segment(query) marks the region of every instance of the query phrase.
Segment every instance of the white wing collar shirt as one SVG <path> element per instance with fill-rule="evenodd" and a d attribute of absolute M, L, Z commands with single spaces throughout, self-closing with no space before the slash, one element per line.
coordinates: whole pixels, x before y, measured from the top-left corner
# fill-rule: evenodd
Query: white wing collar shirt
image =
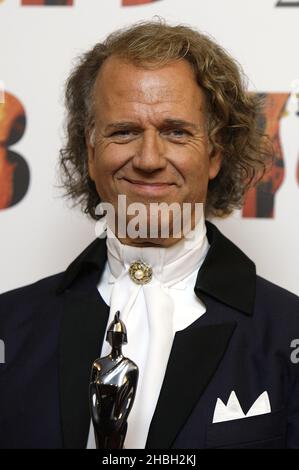
<path fill-rule="evenodd" d="M 128 342 L 123 348 L 123 354 L 135 362 L 140 370 L 135 400 L 128 419 L 128 428 L 124 444 L 124 448 L 145 448 L 148 432 L 161 389 L 175 333 L 186 328 L 205 313 L 205 306 L 195 294 L 194 289 L 197 273 L 205 258 L 209 248 L 204 217 L 196 225 L 192 238 L 183 239 L 168 248 L 154 247 L 142 248 L 124 245 L 107 228 L 107 262 L 98 286 L 99 293 L 110 308 L 110 312 L 107 327 L 113 319 L 116 311 L 120 310 L 120 317 L 126 325 Z M 129 275 L 129 267 L 137 260 L 152 267 L 152 278 L 147 284 L 136 284 Z M 95 448 L 93 429 L 91 424 L 87 448 Z M 111 348 L 105 340 L 102 347 L 101 357 L 108 355 Z"/>

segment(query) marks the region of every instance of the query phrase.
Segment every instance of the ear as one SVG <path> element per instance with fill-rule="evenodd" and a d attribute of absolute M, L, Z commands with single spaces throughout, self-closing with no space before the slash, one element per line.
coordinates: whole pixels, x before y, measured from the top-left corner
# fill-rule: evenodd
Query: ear
<path fill-rule="evenodd" d="M 222 153 L 220 151 L 218 152 L 214 152 L 210 155 L 209 160 L 209 180 L 214 179 L 217 175 L 220 170 L 223 157 Z"/>
<path fill-rule="evenodd" d="M 93 137 L 94 133 L 94 129 L 90 129 L 85 131 L 85 141 L 87 150 L 88 162 L 87 160 L 88 168 L 88 172 L 90 177 L 92 181 L 94 181 L 95 167 L 95 156 L 94 139 Z"/>

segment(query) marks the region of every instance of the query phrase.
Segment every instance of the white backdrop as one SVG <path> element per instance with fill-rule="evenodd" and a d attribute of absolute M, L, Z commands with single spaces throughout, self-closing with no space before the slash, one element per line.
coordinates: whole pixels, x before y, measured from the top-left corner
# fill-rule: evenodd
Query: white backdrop
<path fill-rule="evenodd" d="M 277 0 L 162 0 L 139 6 L 123 6 L 121 0 L 74 0 L 73 6 L 21 6 L 21 0 L 0 0 L 0 80 L 4 81 L 6 90 L 21 100 L 26 112 L 27 123 L 24 135 L 11 149 L 25 158 L 30 170 L 30 186 L 24 198 L 16 205 L 0 210 L 0 292 L 21 286 L 64 269 L 95 236 L 93 223 L 77 209 L 71 209 L 61 197 L 61 192 L 55 188 L 58 154 L 62 139 L 63 107 L 63 87 L 74 58 L 100 41 L 110 32 L 119 27 L 158 15 L 172 23 L 183 22 L 210 34 L 242 64 L 250 80 L 250 90 L 258 92 L 279 92 L 290 93 L 292 81 L 299 79 L 298 41 L 299 7 L 276 7 Z M 286 165 L 284 180 L 275 196 L 274 218 L 244 218 L 238 210 L 226 220 L 213 221 L 257 263 L 257 273 L 299 295 L 299 186 L 296 178 L 299 148 L 299 121 L 289 100 L 288 104 L 289 112 L 280 122 L 280 137 Z"/>

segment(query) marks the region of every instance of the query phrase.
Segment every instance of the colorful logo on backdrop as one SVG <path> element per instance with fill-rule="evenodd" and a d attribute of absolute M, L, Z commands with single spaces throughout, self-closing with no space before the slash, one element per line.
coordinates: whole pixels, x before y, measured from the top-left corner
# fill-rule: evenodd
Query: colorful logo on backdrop
<path fill-rule="evenodd" d="M 13 206 L 22 200 L 28 190 L 30 178 L 30 173 L 28 165 L 26 161 L 20 154 L 13 151 L 10 147 L 19 141 L 22 137 L 25 131 L 26 125 L 26 115 L 24 107 L 18 98 L 12 94 L 7 92 L 3 92 L 3 98 L 0 103 L 0 210 L 6 209 Z"/>
<path fill-rule="evenodd" d="M 22 5 L 25 6 L 73 6 L 73 1 L 75 0 L 22 0 Z"/>
<path fill-rule="evenodd" d="M 273 156 L 273 164 L 270 171 L 268 171 L 258 185 L 248 191 L 243 208 L 242 213 L 243 217 L 264 218 L 270 218 L 274 217 L 275 203 L 275 197 L 278 190 L 282 184 L 287 170 L 288 161 L 289 155 L 283 155 L 280 134 L 280 128 L 281 120 L 288 115 L 286 108 L 290 95 L 289 93 L 260 93 L 259 96 L 263 98 L 264 102 L 264 109 L 258 118 L 258 124 L 262 131 L 270 137 L 272 143 L 274 155 Z M 292 175 L 299 185 L 299 156 L 298 154 L 297 170 L 296 174 Z M 296 115 L 299 118 L 299 114 L 297 111 Z M 298 131 L 299 129 L 299 119 L 298 120 Z"/>

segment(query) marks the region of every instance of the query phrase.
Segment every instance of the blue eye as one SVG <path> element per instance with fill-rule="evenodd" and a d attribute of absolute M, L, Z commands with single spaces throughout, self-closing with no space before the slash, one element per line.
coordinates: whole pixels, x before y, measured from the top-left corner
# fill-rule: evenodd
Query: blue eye
<path fill-rule="evenodd" d="M 175 129 L 177 130 L 170 131 L 176 135 L 181 135 L 179 136 L 184 135 L 187 133 L 185 131 L 180 129 Z"/>
<path fill-rule="evenodd" d="M 119 135 L 124 136 L 128 135 L 131 131 L 125 130 L 121 130 L 123 131 L 117 131 L 112 134 L 112 136 L 117 136 Z"/>
<path fill-rule="evenodd" d="M 170 137 L 179 138 L 185 137 L 191 134 L 185 130 L 183 129 L 173 129 L 166 132 Z"/>
<path fill-rule="evenodd" d="M 137 131 L 131 130 L 118 130 L 120 131 L 116 131 L 111 134 L 111 137 L 123 138 L 127 138 L 136 136 L 138 133 Z"/>

